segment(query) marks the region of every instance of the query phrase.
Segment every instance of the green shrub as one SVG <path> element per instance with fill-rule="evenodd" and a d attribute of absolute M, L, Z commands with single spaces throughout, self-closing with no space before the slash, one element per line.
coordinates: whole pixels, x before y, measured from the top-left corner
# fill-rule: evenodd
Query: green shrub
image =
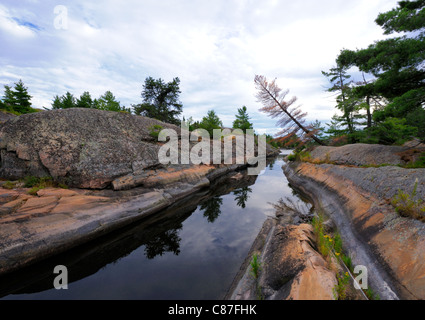
<path fill-rule="evenodd" d="M 294 154 L 289 154 L 287 158 L 289 162 L 290 161 L 295 161 L 296 159 L 296 155 Z"/>
<path fill-rule="evenodd" d="M 393 144 L 400 145 L 407 141 L 412 137 L 416 136 L 418 132 L 418 128 L 411 126 L 406 123 L 406 119 L 392 118 L 388 118 L 381 122 L 375 126 L 365 130 L 359 142 L 374 144 L 378 144 L 393 145 Z"/>
<path fill-rule="evenodd" d="M 27 188 L 31 188 L 38 184 L 39 184 L 39 178 L 32 176 L 28 176 L 24 178 L 24 187 Z"/>
<path fill-rule="evenodd" d="M 53 187 L 54 185 L 53 178 L 51 177 L 42 177 L 40 178 L 32 176 L 28 176 L 24 178 L 24 187 L 27 188 L 39 187 L 41 189 L 48 187 Z"/>
<path fill-rule="evenodd" d="M 40 187 L 35 187 L 31 188 L 27 193 L 30 195 L 34 195 L 33 196 L 37 195 L 37 193 L 40 189 Z"/>
<path fill-rule="evenodd" d="M 341 254 L 341 259 L 343 262 L 351 272 L 353 271 L 354 267 L 352 262 L 352 258 L 349 256 L 343 254 L 342 256 Z"/>
<path fill-rule="evenodd" d="M 4 189 L 8 189 L 10 190 L 14 188 L 16 183 L 10 181 L 6 181 L 2 186 Z"/>
<path fill-rule="evenodd" d="M 149 128 L 149 135 L 155 139 L 158 139 L 159 134 L 163 129 L 164 128 L 160 125 L 154 125 L 150 127 Z"/>
<path fill-rule="evenodd" d="M 413 169 L 418 168 L 425 168 L 425 152 L 423 153 L 422 153 L 420 157 L 415 162 L 404 165 L 402 166 L 405 168 Z"/>
<path fill-rule="evenodd" d="M 374 291 L 370 288 L 369 288 L 365 290 L 363 290 L 363 291 L 369 300 L 380 300 L 380 298 L 379 294 L 372 292 Z"/>
<path fill-rule="evenodd" d="M 333 289 L 334 298 L 337 300 L 345 300 L 347 296 L 347 291 L 350 279 L 351 278 L 348 272 L 345 273 L 345 274 L 341 276 L 337 273 L 337 279 L 338 283 Z"/>
<path fill-rule="evenodd" d="M 311 154 L 308 151 L 304 150 L 294 150 L 294 153 L 292 153 L 289 155 L 288 156 L 288 161 L 301 161 L 299 162 L 307 161 L 311 158 Z"/>
<path fill-rule="evenodd" d="M 391 204 L 394 206 L 397 213 L 404 217 L 408 217 L 420 220 L 425 222 L 425 202 L 421 199 L 415 199 L 417 194 L 418 180 L 417 178 L 415 184 L 411 194 L 406 193 L 401 190 L 399 190 L 397 194 L 392 198 Z"/>
<path fill-rule="evenodd" d="M 251 266 L 251 275 L 256 279 L 258 279 L 260 271 L 261 271 L 261 264 L 258 259 L 259 259 L 258 254 L 254 254 L 252 260 L 250 264 Z"/>

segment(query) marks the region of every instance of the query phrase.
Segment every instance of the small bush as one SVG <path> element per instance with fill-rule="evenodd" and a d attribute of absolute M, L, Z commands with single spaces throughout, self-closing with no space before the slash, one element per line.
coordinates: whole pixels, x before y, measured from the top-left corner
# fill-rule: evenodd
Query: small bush
<path fill-rule="evenodd" d="M 260 271 L 261 271 L 261 264 L 258 260 L 258 254 L 254 254 L 252 260 L 250 264 L 251 266 L 251 275 L 256 279 L 258 279 Z"/>
<path fill-rule="evenodd" d="M 406 119 L 392 118 L 386 118 L 385 121 L 379 123 L 375 126 L 365 130 L 365 136 L 359 141 L 365 143 L 376 143 L 388 145 L 401 145 L 412 137 L 416 136 L 418 132 L 418 128 L 410 126 L 406 123 Z"/>
<path fill-rule="evenodd" d="M 297 150 L 293 153 L 289 155 L 288 156 L 288 161 L 299 161 L 304 162 L 302 161 L 307 161 L 311 158 L 311 154 L 308 151 L 304 150 Z"/>
<path fill-rule="evenodd" d="M 380 298 L 379 294 L 372 292 L 374 291 L 370 288 L 369 288 L 365 290 L 363 290 L 363 291 L 369 300 L 380 300 Z"/>
<path fill-rule="evenodd" d="M 419 168 L 425 168 L 425 153 L 422 153 L 420 157 L 415 162 L 407 164 L 402 167 L 412 169 Z"/>
<path fill-rule="evenodd" d="M 342 254 L 341 259 L 343 262 L 351 272 L 353 271 L 354 267 L 352 262 L 352 258 L 351 257 L 346 255 L 343 255 Z"/>
<path fill-rule="evenodd" d="M 289 154 L 287 158 L 289 162 L 290 161 L 295 161 L 296 159 L 296 155 L 294 154 Z"/>
<path fill-rule="evenodd" d="M 406 193 L 401 190 L 399 190 L 390 203 L 394 206 L 397 213 L 404 217 L 408 217 L 420 220 L 425 222 L 425 202 L 421 199 L 415 199 L 417 194 L 418 180 L 417 178 L 415 184 L 411 194 Z"/>
<path fill-rule="evenodd" d="M 154 125 L 150 127 L 149 128 L 149 134 L 152 138 L 157 139 L 158 139 L 159 134 L 163 129 L 164 128 L 160 125 Z"/>
<path fill-rule="evenodd" d="M 31 188 L 38 184 L 39 184 L 40 180 L 39 178 L 32 176 L 27 176 L 29 177 L 25 177 L 24 182 L 24 187 L 27 188 Z"/>
<path fill-rule="evenodd" d="M 345 300 L 347 296 L 347 291 L 350 279 L 350 275 L 347 271 L 345 274 L 341 276 L 337 273 L 337 279 L 338 283 L 333 289 L 334 298 L 337 300 Z"/>
<path fill-rule="evenodd" d="M 37 192 L 41 189 L 38 187 L 34 187 L 32 188 L 27 192 L 29 195 L 33 195 L 33 196 L 37 195 Z"/>
<path fill-rule="evenodd" d="M 27 188 L 31 188 L 27 193 L 35 196 L 39 190 L 49 187 L 55 187 L 56 185 L 52 177 L 44 177 L 40 178 L 32 176 L 29 176 L 24 179 L 24 187 Z"/>
<path fill-rule="evenodd" d="M 14 188 L 15 187 L 15 183 L 10 181 L 7 181 L 7 182 L 2 185 L 2 186 L 4 189 L 8 189 L 10 190 Z"/>

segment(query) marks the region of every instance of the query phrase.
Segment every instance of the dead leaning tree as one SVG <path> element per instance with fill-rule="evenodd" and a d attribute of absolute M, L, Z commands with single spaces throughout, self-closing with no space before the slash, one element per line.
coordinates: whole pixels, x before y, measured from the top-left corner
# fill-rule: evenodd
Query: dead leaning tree
<path fill-rule="evenodd" d="M 298 142 L 300 147 L 301 146 L 312 140 L 316 141 L 319 145 L 326 145 L 323 141 L 316 136 L 317 130 L 311 125 L 305 126 L 305 118 L 308 113 L 303 113 L 299 106 L 292 106 L 298 100 L 295 96 L 290 101 L 285 101 L 285 97 L 289 92 L 289 90 L 283 91 L 279 88 L 274 80 L 270 82 L 263 76 L 255 75 L 255 84 L 258 91 L 256 96 L 259 102 L 263 103 L 263 108 L 259 109 L 273 118 L 278 118 L 277 126 L 284 128 L 277 134 L 279 140 L 288 145 Z"/>

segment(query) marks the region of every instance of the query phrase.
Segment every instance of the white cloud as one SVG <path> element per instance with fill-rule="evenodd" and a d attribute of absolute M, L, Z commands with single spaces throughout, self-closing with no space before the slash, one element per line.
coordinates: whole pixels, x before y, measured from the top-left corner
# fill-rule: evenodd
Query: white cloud
<path fill-rule="evenodd" d="M 22 42 L 26 38 L 31 38 L 35 36 L 35 32 L 30 26 L 19 23 L 10 13 L 8 9 L 0 5 L 0 31 L 4 34 L 10 36 L 19 38 Z"/>
<path fill-rule="evenodd" d="M 257 131 L 274 131 L 275 121 L 258 112 L 260 107 L 255 98 L 254 75 L 262 74 L 270 78 L 278 78 L 279 86 L 290 90 L 290 95 L 296 95 L 312 119 L 329 119 L 335 111 L 333 102 L 323 88 L 328 84 L 320 72 L 332 67 L 339 51 L 344 48 L 356 49 L 365 46 L 382 37 L 382 30 L 373 22 L 377 15 L 396 6 L 396 0 L 359 0 L 353 1 L 339 0 L 267 1 L 181 0 L 107 1 L 99 2 L 74 1 L 68 5 L 68 30 L 56 30 L 53 26 L 55 1 L 50 0 L 36 3 L 32 1 L 7 1 L 0 9 L 0 42 L 7 42 L 7 50 L 1 49 L 0 62 L 2 66 L 0 73 L 0 84 L 9 84 L 21 78 L 29 88 L 35 107 L 49 106 L 54 95 L 70 91 L 77 96 L 88 90 L 95 98 L 110 89 L 125 106 L 142 101 L 140 95 L 144 79 L 149 76 L 170 81 L 175 77 L 180 77 L 184 117 L 202 118 L 210 108 L 215 110 L 229 126 L 237 109 L 246 104 Z M 20 25 L 13 18 L 39 26 L 39 31 Z M 16 41 L 14 33 L 20 34 L 21 40 L 26 35 L 28 41 Z"/>

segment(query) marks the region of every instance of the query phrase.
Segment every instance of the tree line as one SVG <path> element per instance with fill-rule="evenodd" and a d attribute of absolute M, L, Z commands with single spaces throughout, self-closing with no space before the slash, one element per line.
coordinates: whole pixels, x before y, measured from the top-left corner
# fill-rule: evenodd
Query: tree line
<path fill-rule="evenodd" d="M 4 86 L 4 92 L 3 99 L 0 99 L 0 109 L 10 112 L 17 115 L 22 114 L 35 112 L 37 111 L 30 106 L 32 106 L 31 101 L 31 97 L 28 92 L 28 88 L 24 84 L 22 80 L 15 83 L 13 88 L 7 85 Z"/>
<path fill-rule="evenodd" d="M 336 107 L 341 113 L 333 117 L 328 133 L 334 137 L 346 136 L 349 143 L 363 142 L 368 143 L 399 144 L 411 137 L 417 137 L 425 141 L 425 1 L 421 0 L 414 1 L 399 1 L 397 7 L 387 12 L 379 14 L 375 21 L 384 31 L 384 35 L 396 35 L 385 40 L 377 41 L 366 48 L 354 50 L 342 49 L 337 57 L 335 66 L 327 72 L 322 72 L 329 80 L 331 84 L 329 91 L 337 94 L 336 101 Z M 353 81 L 353 70 L 362 76 L 357 81 Z"/>
<path fill-rule="evenodd" d="M 107 91 L 98 98 L 93 99 L 90 93 L 87 91 L 77 97 L 68 91 L 61 96 L 55 95 L 51 104 L 51 109 L 86 108 L 90 108 L 109 111 L 133 113 L 139 115 L 156 119 L 171 124 L 180 125 L 180 119 L 183 109 L 183 104 L 179 101 L 180 89 L 180 80 L 178 77 L 167 83 L 162 79 L 155 79 L 151 77 L 146 77 L 141 95 L 143 99 L 142 103 L 134 105 L 129 108 L 122 106 L 111 91 Z M 31 107 L 31 97 L 28 92 L 28 89 L 20 79 L 15 85 L 13 89 L 9 86 L 5 85 L 4 97 L 0 102 L 0 108 L 18 115 L 28 113 L 39 111 Z M 191 116 L 187 121 L 183 116 L 183 121 L 186 121 L 191 131 L 201 128 L 207 130 L 212 135 L 214 129 L 223 129 L 223 122 L 212 108 L 200 121 L 194 121 Z M 233 124 L 233 129 L 240 129 L 245 131 L 248 129 L 253 129 L 253 125 L 248 114 L 246 105 L 237 110 Z"/>
<path fill-rule="evenodd" d="M 339 145 L 350 143 L 401 144 L 414 137 L 425 142 L 425 0 L 399 1 L 397 7 L 387 12 L 379 14 L 375 22 L 384 29 L 384 34 L 389 35 L 396 33 L 394 37 L 374 42 L 366 48 L 354 50 L 342 49 L 336 59 L 336 64 L 328 71 L 321 71 L 331 84 L 327 91 L 336 94 L 336 112 L 327 128 L 323 127 L 320 122 L 306 124 L 306 114 L 295 104 L 297 98 L 285 99 L 288 92 L 279 88 L 275 81 L 269 81 L 263 76 L 255 76 L 258 101 L 264 105 L 261 111 L 278 120 L 278 126 L 283 128 L 276 139 L 285 145 L 300 148 L 308 144 Z M 356 74 L 358 79 L 353 79 Z"/>

